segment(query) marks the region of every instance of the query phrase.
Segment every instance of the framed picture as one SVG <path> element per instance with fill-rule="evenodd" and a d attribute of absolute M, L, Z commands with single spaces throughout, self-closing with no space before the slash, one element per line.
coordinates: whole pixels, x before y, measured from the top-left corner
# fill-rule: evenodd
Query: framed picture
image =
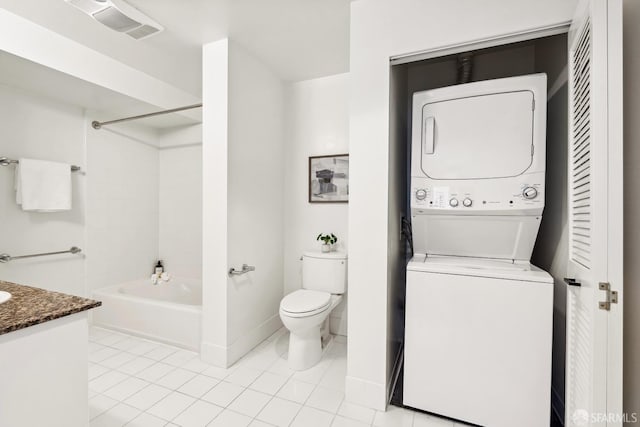
<path fill-rule="evenodd" d="M 340 154 L 338 155 L 317 156 L 309 157 L 309 186 L 308 199 L 309 203 L 347 203 L 349 195 L 349 154 Z"/>

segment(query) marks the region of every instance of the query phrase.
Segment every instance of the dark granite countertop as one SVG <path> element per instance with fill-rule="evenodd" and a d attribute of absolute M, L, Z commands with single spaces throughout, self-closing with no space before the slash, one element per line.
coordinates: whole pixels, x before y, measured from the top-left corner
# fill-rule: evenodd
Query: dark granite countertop
<path fill-rule="evenodd" d="M 100 306 L 102 302 L 38 288 L 6 282 L 0 280 L 0 291 L 8 292 L 13 296 L 7 302 L 0 304 L 0 335 L 39 324 Z"/>

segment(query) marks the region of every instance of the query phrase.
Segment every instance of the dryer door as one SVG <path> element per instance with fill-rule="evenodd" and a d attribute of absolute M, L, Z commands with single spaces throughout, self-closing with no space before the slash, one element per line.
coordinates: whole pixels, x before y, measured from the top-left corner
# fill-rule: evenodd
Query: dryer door
<path fill-rule="evenodd" d="M 421 169 L 429 178 L 445 180 L 500 178 L 517 176 L 527 171 L 533 160 L 533 131 L 534 95 L 532 91 L 525 90 L 459 98 L 424 104 L 422 111 L 422 130 Z"/>

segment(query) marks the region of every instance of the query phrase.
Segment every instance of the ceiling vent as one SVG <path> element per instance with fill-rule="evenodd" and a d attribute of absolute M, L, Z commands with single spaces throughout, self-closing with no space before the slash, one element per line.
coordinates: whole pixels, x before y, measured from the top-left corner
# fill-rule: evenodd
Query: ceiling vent
<path fill-rule="evenodd" d="M 140 40 L 161 32 L 164 28 L 145 14 L 121 0 L 64 0 L 84 12 L 99 22 L 115 31 L 126 34 L 135 39 Z"/>

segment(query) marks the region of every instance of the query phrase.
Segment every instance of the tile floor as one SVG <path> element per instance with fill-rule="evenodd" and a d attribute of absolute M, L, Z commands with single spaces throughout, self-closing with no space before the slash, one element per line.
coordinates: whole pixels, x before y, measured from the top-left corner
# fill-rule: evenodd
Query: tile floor
<path fill-rule="evenodd" d="M 202 363 L 196 353 L 104 329 L 92 327 L 90 331 L 89 356 L 89 400 L 91 427 L 151 427 L 160 426 L 257 427 L 280 426 L 303 427 L 358 427 L 362 426 L 391 427 L 458 427 L 453 422 L 394 407 L 383 413 L 344 401 L 344 383 L 346 371 L 346 340 L 339 336 L 331 342 L 320 363 L 307 371 L 295 372 L 288 369 L 286 359 L 288 332 L 283 328 L 263 342 L 228 370 Z"/>

